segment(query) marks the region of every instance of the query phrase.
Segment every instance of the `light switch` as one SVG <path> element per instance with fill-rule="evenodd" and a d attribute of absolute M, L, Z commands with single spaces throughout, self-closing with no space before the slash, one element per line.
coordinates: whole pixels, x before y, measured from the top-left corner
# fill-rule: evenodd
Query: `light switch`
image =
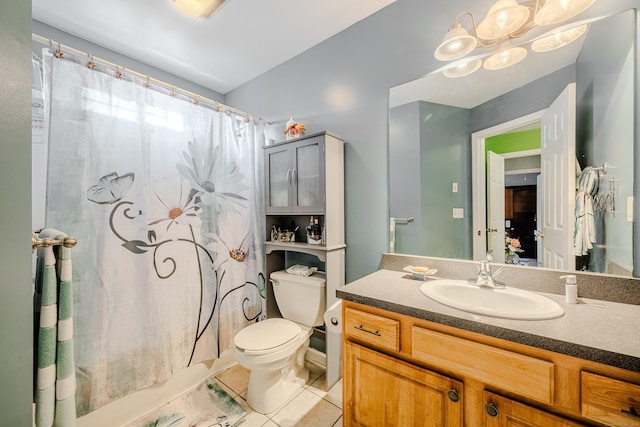
<path fill-rule="evenodd" d="M 627 221 L 629 222 L 633 222 L 634 206 L 633 207 L 634 202 L 634 198 L 633 196 L 629 196 L 628 198 L 627 196 Z"/>
<path fill-rule="evenodd" d="M 462 208 L 453 208 L 452 217 L 456 219 L 460 219 L 464 218 L 464 209 Z"/>
<path fill-rule="evenodd" d="M 458 184 L 457 182 L 453 182 L 452 185 L 452 191 L 453 193 L 457 193 L 458 191 Z"/>

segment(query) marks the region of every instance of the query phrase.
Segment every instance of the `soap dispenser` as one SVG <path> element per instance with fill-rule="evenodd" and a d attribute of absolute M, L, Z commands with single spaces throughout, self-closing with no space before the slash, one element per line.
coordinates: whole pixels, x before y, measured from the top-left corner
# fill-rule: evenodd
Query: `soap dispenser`
<path fill-rule="evenodd" d="M 569 304 L 577 304 L 577 281 L 575 275 L 565 275 L 560 277 L 561 278 L 565 279 L 565 288 L 566 302 Z"/>

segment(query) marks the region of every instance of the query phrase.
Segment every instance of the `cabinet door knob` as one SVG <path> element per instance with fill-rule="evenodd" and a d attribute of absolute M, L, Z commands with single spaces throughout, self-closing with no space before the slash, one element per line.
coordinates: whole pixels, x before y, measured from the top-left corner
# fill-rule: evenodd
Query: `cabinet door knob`
<path fill-rule="evenodd" d="M 499 414 L 499 412 L 496 406 L 492 403 L 488 403 L 485 407 L 485 409 L 488 415 L 492 417 L 497 417 Z"/>
<path fill-rule="evenodd" d="M 452 402 L 458 402 L 459 400 L 459 394 L 455 389 L 451 389 L 447 394 L 449 398 Z"/>

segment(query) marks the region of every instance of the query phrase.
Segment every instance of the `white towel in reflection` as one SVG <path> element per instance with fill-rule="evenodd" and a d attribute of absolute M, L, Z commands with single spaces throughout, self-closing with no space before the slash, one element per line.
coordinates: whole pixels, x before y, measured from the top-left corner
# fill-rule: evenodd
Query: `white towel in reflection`
<path fill-rule="evenodd" d="M 580 176 L 578 186 L 578 192 L 576 196 L 575 211 L 574 240 L 573 238 L 573 254 L 579 256 L 588 254 L 588 250 L 593 248 L 593 245 L 596 241 L 596 236 L 594 216 L 593 196 L 597 194 L 599 182 L 599 172 L 590 167 L 585 167 Z"/>

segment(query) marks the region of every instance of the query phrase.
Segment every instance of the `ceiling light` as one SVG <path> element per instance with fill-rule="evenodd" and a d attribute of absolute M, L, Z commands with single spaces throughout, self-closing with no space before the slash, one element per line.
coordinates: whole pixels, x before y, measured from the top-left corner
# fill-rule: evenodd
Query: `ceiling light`
<path fill-rule="evenodd" d="M 527 55 L 527 50 L 519 46 L 506 49 L 497 52 L 487 58 L 484 63 L 484 68 L 488 70 L 498 70 L 513 66 L 524 59 Z"/>
<path fill-rule="evenodd" d="M 535 24 L 541 26 L 545 26 L 557 24 L 567 20 L 577 15 L 585 10 L 593 4 L 596 0 L 547 0 L 541 8 L 537 12 L 534 19 Z"/>
<path fill-rule="evenodd" d="M 190 15 L 202 18 L 208 18 L 212 16 L 216 10 L 217 10 L 228 0 L 172 0 L 178 8 L 179 8 Z"/>
<path fill-rule="evenodd" d="M 442 61 L 449 61 L 458 59 L 463 57 L 474 50 L 477 45 L 477 39 L 469 34 L 462 26 L 455 21 L 453 25 L 448 31 L 443 41 L 438 47 L 435 52 L 435 58 Z"/>
<path fill-rule="evenodd" d="M 471 74 L 479 69 L 482 64 L 482 59 L 474 59 L 476 60 L 467 61 L 453 66 L 444 70 L 443 73 L 446 77 L 453 78 L 457 78 L 466 76 Z"/>
<path fill-rule="evenodd" d="M 574 27 L 533 41 L 531 45 L 531 49 L 536 52 L 546 52 L 561 48 L 573 42 L 582 36 L 587 31 L 587 24 L 584 24 L 577 27 Z"/>
<path fill-rule="evenodd" d="M 528 21 L 530 14 L 529 8 L 518 4 L 515 0 L 497 0 L 490 8 L 485 19 L 481 21 L 477 28 L 477 36 L 482 39 L 489 40 L 501 39 L 518 30 Z"/>

